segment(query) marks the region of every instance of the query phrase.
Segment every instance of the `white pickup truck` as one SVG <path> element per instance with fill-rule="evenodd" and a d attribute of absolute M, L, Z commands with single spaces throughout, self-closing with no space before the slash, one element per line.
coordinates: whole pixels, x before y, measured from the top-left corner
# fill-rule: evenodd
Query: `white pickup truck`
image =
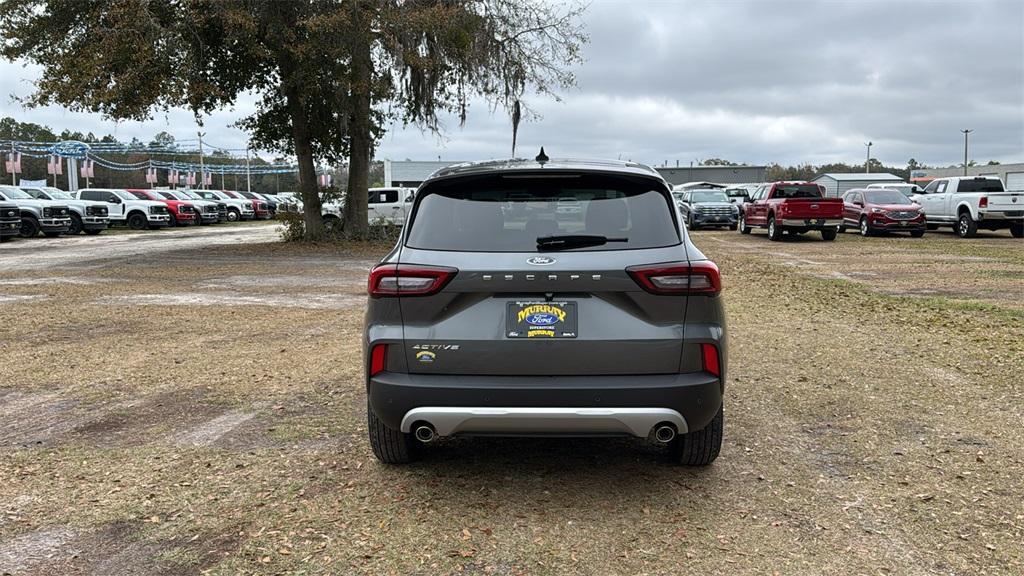
<path fill-rule="evenodd" d="M 388 225 L 403 226 L 411 208 L 415 194 L 415 188 L 369 188 L 368 193 L 368 220 L 371 225 Z M 344 201 L 336 202 L 329 202 L 322 204 L 322 214 L 326 227 L 331 228 L 340 224 L 344 211 Z"/>
<path fill-rule="evenodd" d="M 1003 183 L 998 177 L 987 176 L 939 178 L 931 181 L 921 193 L 913 195 L 912 199 L 921 205 L 930 229 L 950 225 L 961 238 L 975 237 L 978 229 L 992 230 L 1009 229 L 1014 238 L 1024 238 L 1024 191 L 1005 191 Z"/>

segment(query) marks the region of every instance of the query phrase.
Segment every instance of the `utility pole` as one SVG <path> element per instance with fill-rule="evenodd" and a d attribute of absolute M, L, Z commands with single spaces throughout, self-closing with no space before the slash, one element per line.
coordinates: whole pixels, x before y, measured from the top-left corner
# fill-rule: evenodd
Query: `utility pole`
<path fill-rule="evenodd" d="M 205 133 L 201 132 L 197 132 L 199 139 L 199 150 L 200 172 L 200 189 L 205 189 L 205 174 L 203 154 L 203 143 L 202 139 Z"/>
<path fill-rule="evenodd" d="M 246 153 L 246 182 L 247 192 L 251 193 L 251 185 L 250 162 L 250 149 L 247 144 Z"/>
<path fill-rule="evenodd" d="M 970 129 L 964 129 L 960 131 L 964 134 L 964 152 L 963 175 L 967 177 L 968 159 L 968 135 L 974 130 Z"/>
<path fill-rule="evenodd" d="M 870 173 L 870 150 L 874 142 L 869 141 L 865 143 L 867 150 L 867 154 L 866 161 L 865 165 L 866 173 Z"/>

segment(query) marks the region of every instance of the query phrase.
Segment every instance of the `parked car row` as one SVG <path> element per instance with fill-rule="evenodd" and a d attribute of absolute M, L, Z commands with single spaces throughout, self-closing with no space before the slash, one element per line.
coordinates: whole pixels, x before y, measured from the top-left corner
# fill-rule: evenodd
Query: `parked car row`
<path fill-rule="evenodd" d="M 689 188 L 673 192 L 680 212 L 691 231 L 707 226 L 726 226 L 747 235 L 755 228 L 766 229 L 770 240 L 780 240 L 785 233 L 800 234 L 816 231 L 827 241 L 835 240 L 837 234 L 853 228 L 866 237 L 881 233 L 904 232 L 916 238 L 940 227 L 950 227 L 962 238 L 974 237 L 979 229 L 994 230 L 1008 229 L 1014 238 L 1024 238 L 1024 191 L 1006 191 L 1000 178 L 990 176 L 941 178 L 934 180 L 924 189 L 911 183 L 878 183 L 846 191 L 841 198 L 826 198 L 823 187 L 813 182 L 799 181 L 763 183 L 752 188 L 747 184 L 734 189 L 716 188 Z M 736 198 L 743 199 L 739 205 L 729 204 Z M 728 190 L 736 190 L 731 197 Z"/>
<path fill-rule="evenodd" d="M 87 188 L 70 193 L 54 187 L 22 187 L 0 184 L 0 242 L 15 237 L 30 238 L 43 234 L 48 237 L 82 234 L 95 235 L 112 226 L 124 226 L 137 230 L 194 225 L 207 225 L 222 222 L 273 218 L 277 211 L 297 211 L 299 205 L 290 198 L 275 199 L 271 196 L 257 193 L 224 190 Z"/>

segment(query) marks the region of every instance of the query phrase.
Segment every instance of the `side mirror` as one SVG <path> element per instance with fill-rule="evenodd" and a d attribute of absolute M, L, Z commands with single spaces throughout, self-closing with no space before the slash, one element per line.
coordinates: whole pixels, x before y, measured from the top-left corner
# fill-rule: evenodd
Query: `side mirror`
<path fill-rule="evenodd" d="M 853 204 L 859 207 L 863 207 L 863 203 L 859 201 L 854 201 Z"/>
<path fill-rule="evenodd" d="M 117 197 L 112 195 L 107 198 L 107 202 L 110 203 L 120 203 L 120 199 Z"/>
<path fill-rule="evenodd" d="M 752 198 L 748 197 L 749 196 L 744 196 L 742 199 L 744 203 L 749 203 L 753 202 Z"/>

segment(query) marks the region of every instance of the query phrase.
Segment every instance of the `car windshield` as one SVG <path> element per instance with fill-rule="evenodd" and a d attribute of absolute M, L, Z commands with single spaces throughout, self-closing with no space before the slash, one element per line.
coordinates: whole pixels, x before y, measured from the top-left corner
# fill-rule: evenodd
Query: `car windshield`
<path fill-rule="evenodd" d="M 54 188 L 48 187 L 44 189 L 49 196 L 53 199 L 68 200 L 72 200 L 75 198 L 67 192 Z"/>
<path fill-rule="evenodd" d="M 4 187 L 0 188 L 0 192 L 9 199 L 33 199 L 33 196 L 19 189 L 11 187 Z"/>
<path fill-rule="evenodd" d="M 957 190 L 959 192 L 1002 192 L 1004 189 L 1001 180 L 984 178 L 986 179 L 960 180 Z"/>
<path fill-rule="evenodd" d="M 773 197 L 776 198 L 821 198 L 821 193 L 819 187 L 813 184 L 801 184 L 797 185 L 776 185 Z"/>
<path fill-rule="evenodd" d="M 691 202 L 696 203 L 725 202 L 728 202 L 728 196 L 724 191 L 691 191 Z"/>
<path fill-rule="evenodd" d="M 185 197 L 189 199 L 202 199 L 202 196 L 199 195 L 193 192 L 184 191 L 179 193 L 180 194 Z"/>
<path fill-rule="evenodd" d="M 502 176 L 498 175 L 451 182 L 437 182 L 417 203 L 406 243 L 410 248 L 480 252 L 535 252 L 558 243 L 558 249 L 583 250 L 615 250 L 659 247 L 677 245 L 680 240 L 666 194 L 648 179 L 616 178 L 602 175 L 575 174 L 564 177 Z M 568 198 L 580 207 L 578 211 L 560 212 L 556 208 Z"/>
<path fill-rule="evenodd" d="M 112 193 L 122 199 L 127 200 L 137 200 L 138 198 L 125 190 L 113 190 Z M 145 199 L 147 198 L 142 198 Z"/>
<path fill-rule="evenodd" d="M 159 195 L 166 199 L 172 200 L 176 199 L 174 195 L 172 193 L 168 192 L 160 192 Z"/>
<path fill-rule="evenodd" d="M 866 203 L 879 204 L 909 205 L 914 204 L 904 194 L 896 190 L 877 189 L 863 192 Z"/>
<path fill-rule="evenodd" d="M 130 193 L 136 198 L 140 200 L 148 200 L 150 199 L 145 193 L 136 191 L 131 191 Z"/>

